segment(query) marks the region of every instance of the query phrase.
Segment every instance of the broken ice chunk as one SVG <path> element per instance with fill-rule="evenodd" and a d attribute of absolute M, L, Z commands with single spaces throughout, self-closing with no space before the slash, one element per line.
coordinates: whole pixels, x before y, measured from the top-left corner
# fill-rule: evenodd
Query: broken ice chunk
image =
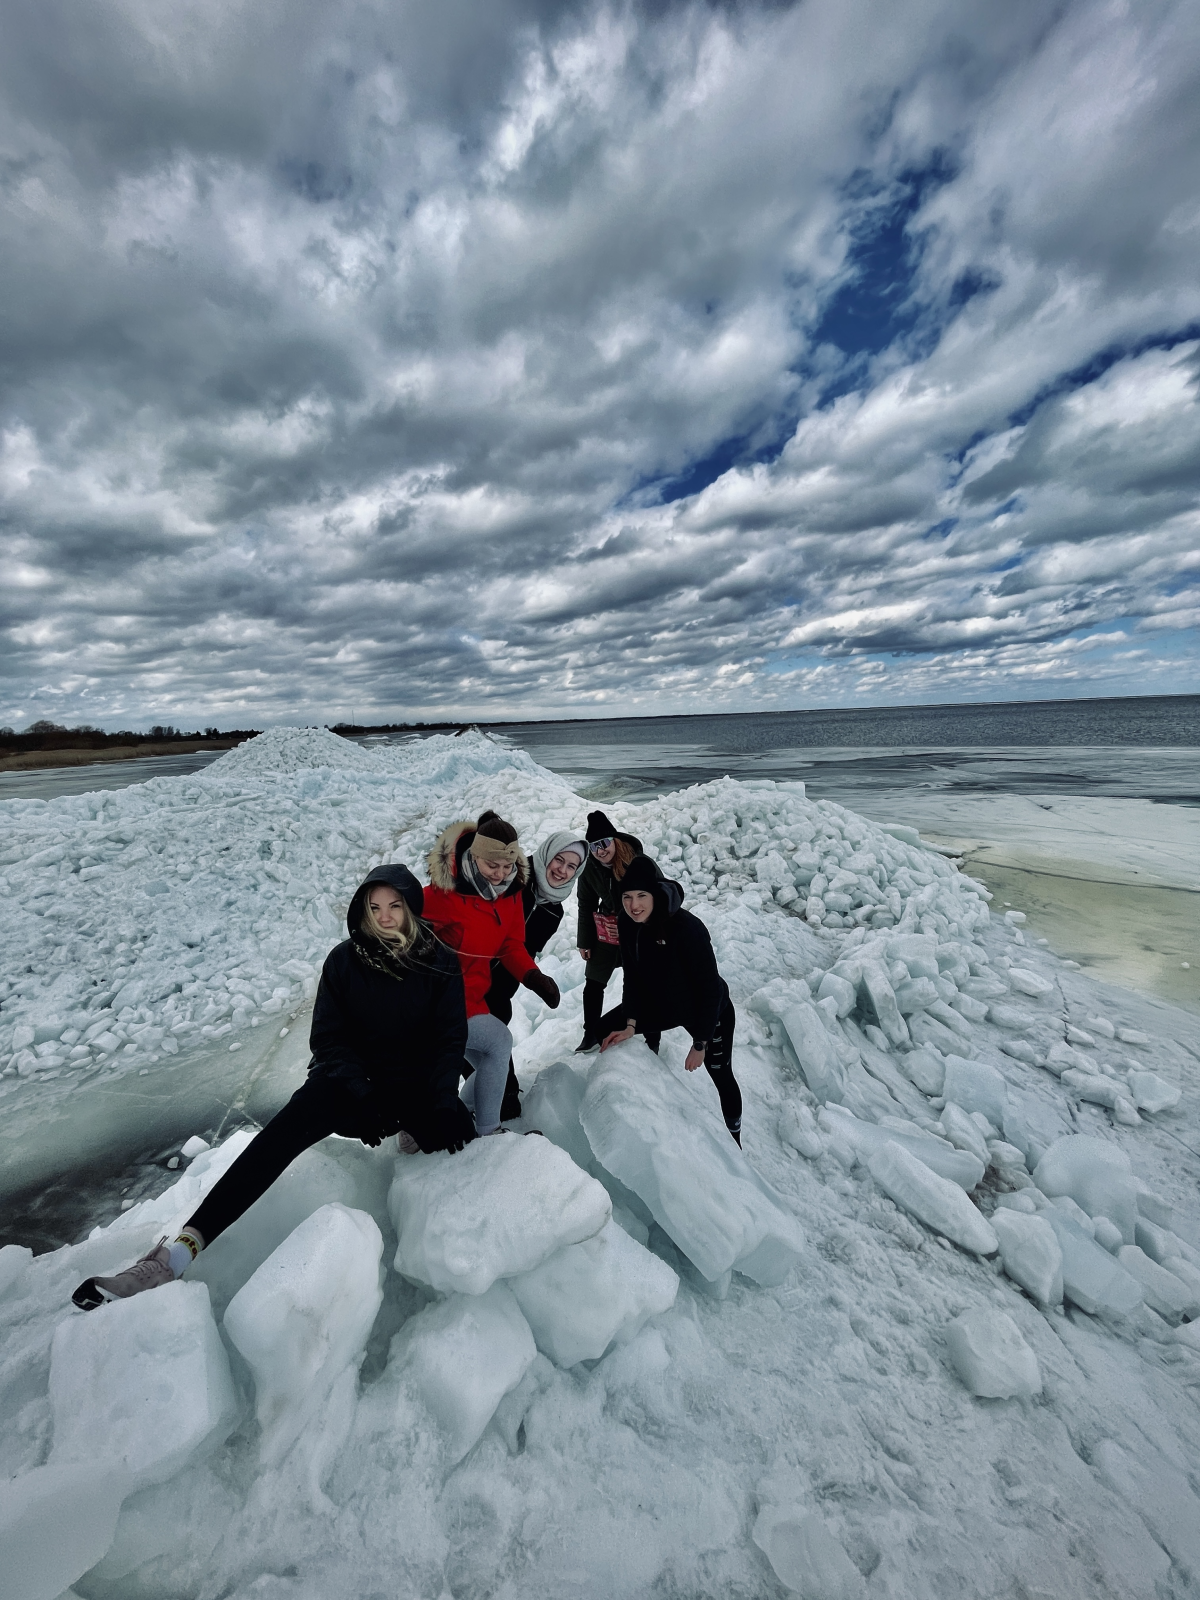
<path fill-rule="evenodd" d="M 937 1174 L 893 1140 L 889 1141 L 869 1158 L 868 1168 L 876 1182 L 897 1204 L 931 1228 L 967 1250 L 980 1255 L 991 1255 L 999 1248 L 995 1232 L 960 1188 Z"/>
<path fill-rule="evenodd" d="M 226 1353 L 212 1315 L 207 1285 L 180 1281 L 104 1306 L 86 1317 L 71 1316 L 57 1326 L 52 1344 L 49 1390 L 54 1419 L 53 1464 L 101 1460 L 120 1466 L 137 1488 L 160 1482 L 174 1475 L 191 1457 L 222 1442 L 234 1426 L 239 1411 Z"/>
<path fill-rule="evenodd" d="M 949 1054 L 946 1059 L 944 1080 L 942 1093 L 947 1102 L 952 1101 L 968 1113 L 980 1112 L 998 1130 L 1003 1128 L 1007 1111 L 1007 1085 L 1001 1073 L 995 1068 L 981 1062 L 968 1060 L 959 1055 Z"/>
<path fill-rule="evenodd" d="M 849 1015 L 854 1009 L 857 1003 L 857 992 L 853 984 L 832 972 L 826 972 L 823 976 L 817 992 L 818 999 L 834 998 L 838 1018 Z"/>
<path fill-rule="evenodd" d="M 898 1144 L 934 1172 L 968 1192 L 976 1186 L 985 1173 L 987 1162 L 970 1151 L 956 1148 L 947 1141 L 914 1128 L 910 1131 L 870 1123 L 855 1117 L 845 1107 L 829 1106 L 821 1109 L 818 1119 L 821 1131 L 850 1147 L 864 1163 L 890 1140 Z"/>
<path fill-rule="evenodd" d="M 779 1116 L 778 1133 L 782 1141 L 809 1159 L 817 1159 L 823 1152 L 826 1145 L 809 1107 L 797 1101 L 788 1101 Z"/>
<path fill-rule="evenodd" d="M 391 1342 L 387 1374 L 410 1385 L 444 1432 L 448 1461 L 457 1462 L 474 1446 L 491 1420 L 502 1398 L 519 1383 L 537 1356 L 533 1334 L 508 1286 L 497 1282 L 481 1295 L 455 1294 L 424 1309 L 406 1323 Z"/>
<path fill-rule="evenodd" d="M 800 1001 L 784 1010 L 780 1018 L 809 1089 L 820 1103 L 841 1102 L 845 1093 L 845 1071 L 832 1038 L 820 1015 L 812 1004 Z"/>
<path fill-rule="evenodd" d="M 951 1322 L 947 1330 L 947 1343 L 953 1364 L 964 1385 L 971 1393 L 984 1398 L 1030 1398 L 1041 1392 L 1042 1384 L 1036 1357 L 1009 1315 L 992 1307 L 980 1306 L 965 1312 Z"/>
<path fill-rule="evenodd" d="M 1153 1072 L 1133 1069 L 1128 1076 L 1128 1086 L 1131 1099 L 1138 1109 L 1152 1114 L 1174 1108 L 1181 1098 L 1181 1089 Z"/>
<path fill-rule="evenodd" d="M 781 1282 L 799 1259 L 805 1244 L 800 1225 L 786 1204 L 750 1166 L 722 1122 L 714 1089 L 704 1074 L 683 1076 L 636 1039 L 603 1054 L 592 1069 L 579 1116 L 597 1160 L 647 1206 L 657 1222 L 706 1279 L 715 1280 L 732 1267 L 766 1286 Z"/>
<path fill-rule="evenodd" d="M 1044 1305 L 1058 1305 L 1063 1297 L 1062 1252 L 1056 1236 L 1049 1223 L 1040 1217 L 1009 1206 L 998 1206 L 990 1221 L 999 1241 L 1001 1259 L 1006 1274 Z"/>
<path fill-rule="evenodd" d="M 897 1058 L 899 1067 L 916 1087 L 928 1096 L 935 1097 L 943 1094 L 945 1062 L 940 1052 L 930 1046 L 920 1046 Z"/>
<path fill-rule="evenodd" d="M 1063 1296 L 1084 1311 L 1092 1315 L 1124 1316 L 1132 1312 L 1144 1300 L 1140 1283 L 1060 1209 L 1051 1205 L 1039 1214 L 1054 1231 L 1062 1253 Z"/>
<path fill-rule="evenodd" d="M 532 1330 L 538 1348 L 560 1367 L 570 1367 L 581 1361 L 599 1359 L 614 1340 L 623 1343 L 632 1338 L 650 1317 L 664 1312 L 674 1304 L 679 1282 L 676 1272 L 610 1221 L 596 1236 L 580 1244 L 568 1246 L 535 1269 L 507 1281 Z"/>
<path fill-rule="evenodd" d="M 881 963 L 865 962 L 858 986 L 858 999 L 868 1020 L 877 1024 L 893 1046 L 906 1045 L 909 1041 L 909 1031 L 899 1010 L 891 983 Z"/>
<path fill-rule="evenodd" d="M 254 1375 L 256 1412 L 262 1430 L 261 1455 L 265 1463 L 278 1466 L 346 1371 L 356 1371 L 382 1299 L 380 1263 L 384 1243 L 378 1226 L 368 1214 L 334 1202 L 315 1211 L 278 1246 L 236 1294 L 225 1312 L 224 1326 Z"/>
<path fill-rule="evenodd" d="M 1146 1303 L 1169 1322 L 1176 1323 L 1185 1315 L 1191 1298 L 1186 1286 L 1169 1271 L 1152 1260 L 1137 1245 L 1125 1245 L 1120 1248 L 1117 1257 L 1122 1267 L 1141 1284 Z"/>
<path fill-rule="evenodd" d="M 983 1136 L 971 1117 L 962 1108 L 947 1097 L 947 1101 L 939 1119 L 945 1138 L 958 1149 L 968 1151 L 977 1157 L 986 1169 L 990 1162 L 987 1144 Z"/>
<path fill-rule="evenodd" d="M 592 1153 L 579 1122 L 579 1109 L 586 1086 L 587 1069 L 561 1061 L 542 1069 L 522 1097 L 523 1119 L 570 1156 L 577 1166 L 586 1171 L 591 1167 Z"/>
<path fill-rule="evenodd" d="M 443 1292 L 484 1293 L 495 1280 L 532 1269 L 567 1244 L 579 1243 L 599 1232 L 611 1215 L 611 1201 L 604 1187 L 547 1138 L 501 1135 L 473 1141 L 459 1154 L 410 1155 L 399 1161 L 387 1203 L 399 1238 L 394 1265 L 403 1275 Z"/>
<path fill-rule="evenodd" d="M 1051 1197 L 1066 1195 L 1074 1199 L 1089 1216 L 1105 1215 L 1119 1227 L 1125 1243 L 1134 1243 L 1137 1210 L 1135 1186 L 1128 1158 L 1117 1144 L 1089 1135 L 1066 1135 L 1053 1143 L 1038 1162 L 1033 1174 L 1034 1182 L 1041 1191 Z"/>
<path fill-rule="evenodd" d="M 92 1459 L 76 1463 L 44 1465 L 13 1479 L 0 1482 L 0 1547 L 3 1551 L 5 1600 L 53 1600 L 100 1561 L 112 1544 L 123 1498 L 130 1490 L 129 1480 L 107 1460 Z"/>
<path fill-rule="evenodd" d="M 753 1540 L 764 1553 L 780 1583 L 806 1600 L 864 1600 L 867 1593 L 865 1581 L 840 1544 L 817 1514 L 800 1509 L 765 1506 L 759 1512 L 752 1533 Z"/>

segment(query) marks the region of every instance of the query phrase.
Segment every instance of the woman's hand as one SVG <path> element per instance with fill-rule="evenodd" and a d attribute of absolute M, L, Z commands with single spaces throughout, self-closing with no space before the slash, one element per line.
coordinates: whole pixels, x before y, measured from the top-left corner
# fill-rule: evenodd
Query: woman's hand
<path fill-rule="evenodd" d="M 685 1070 L 689 1072 L 697 1070 L 704 1062 L 704 1048 L 693 1046 L 689 1051 L 685 1060 Z"/>
<path fill-rule="evenodd" d="M 590 950 L 578 946 L 578 952 L 582 959 L 586 962 L 590 960 L 591 954 Z"/>
<path fill-rule="evenodd" d="M 534 966 L 521 980 L 522 984 L 534 993 L 551 1009 L 557 1009 L 560 1002 L 560 992 L 554 980 Z"/>
<path fill-rule="evenodd" d="M 601 1052 L 605 1051 L 612 1046 L 625 1042 L 634 1037 L 636 1030 L 635 1026 L 631 1024 L 621 1030 L 610 1033 L 603 1041 L 601 1045 Z"/>

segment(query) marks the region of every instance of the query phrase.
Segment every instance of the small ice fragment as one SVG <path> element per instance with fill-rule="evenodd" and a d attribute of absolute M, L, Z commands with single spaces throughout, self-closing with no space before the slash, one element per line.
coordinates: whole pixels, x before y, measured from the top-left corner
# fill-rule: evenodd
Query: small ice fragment
<path fill-rule="evenodd" d="M 785 1104 L 778 1121 L 778 1131 L 780 1140 L 809 1159 L 815 1159 L 822 1154 L 825 1148 L 825 1142 L 810 1109 L 801 1102 L 790 1101 Z"/>
<path fill-rule="evenodd" d="M 1026 1158 L 1024 1152 L 1014 1145 L 999 1139 L 987 1140 L 987 1147 L 990 1165 L 1002 1171 L 1015 1172 L 1026 1168 Z"/>
<path fill-rule="evenodd" d="M 998 1242 L 995 1232 L 960 1188 L 937 1174 L 893 1140 L 889 1141 L 872 1155 L 867 1164 L 873 1178 L 895 1202 L 934 1230 L 971 1252 L 986 1256 L 997 1252 Z"/>
<path fill-rule="evenodd" d="M 279 1037 L 282 1038 L 287 1036 L 290 1031 L 288 1027 L 283 1027 L 280 1031 Z"/>
<path fill-rule="evenodd" d="M 1117 1144 L 1088 1135 L 1066 1135 L 1053 1143 L 1041 1158 L 1033 1173 L 1034 1183 L 1050 1198 L 1067 1194 L 1090 1216 L 1103 1214 L 1115 1223 L 1126 1243 L 1134 1243 L 1137 1210 L 1135 1182 L 1131 1174 L 1129 1159 Z"/>
<path fill-rule="evenodd" d="M 970 1116 L 957 1104 L 948 1099 L 939 1119 L 944 1135 L 957 1149 L 968 1151 L 976 1156 L 986 1169 L 989 1164 L 989 1154 L 986 1142 Z"/>
<path fill-rule="evenodd" d="M 817 992 L 817 999 L 834 998 L 838 1018 L 849 1015 L 855 1008 L 858 999 L 857 992 L 853 984 L 832 972 L 826 972 L 823 976 Z"/>
<path fill-rule="evenodd" d="M 900 1069 L 921 1092 L 932 1097 L 941 1096 L 943 1092 L 945 1069 L 945 1061 L 939 1052 L 930 1046 L 920 1046 L 896 1058 Z"/>
<path fill-rule="evenodd" d="M 181 1147 L 181 1155 L 190 1161 L 194 1159 L 210 1148 L 210 1143 L 199 1135 L 192 1135 Z"/>
<path fill-rule="evenodd" d="M 1181 1089 L 1151 1071 L 1133 1070 L 1128 1074 L 1128 1085 L 1133 1102 L 1139 1110 L 1152 1114 L 1174 1108 L 1181 1098 Z"/>
<path fill-rule="evenodd" d="M 168 1170 L 174 1171 L 177 1170 L 180 1164 L 180 1156 L 171 1156 L 166 1163 Z"/>
<path fill-rule="evenodd" d="M 226 1353 L 212 1315 L 208 1287 L 204 1283 L 180 1281 L 102 1307 L 86 1317 L 70 1317 L 58 1324 L 52 1341 L 49 1391 L 54 1417 L 53 1463 L 103 1460 L 122 1467 L 137 1488 L 166 1480 L 199 1452 L 225 1439 L 239 1413 Z"/>
<path fill-rule="evenodd" d="M 267 1258 L 230 1301 L 223 1324 L 254 1375 L 256 1412 L 262 1430 L 261 1455 L 265 1464 L 277 1466 L 324 1403 L 339 1378 L 349 1369 L 356 1370 L 382 1299 L 379 1264 L 384 1244 L 377 1224 L 367 1213 L 332 1202 L 312 1213 Z"/>
<path fill-rule="evenodd" d="M 411 1155 L 398 1163 L 387 1203 L 397 1231 L 396 1271 L 442 1292 L 484 1293 L 495 1280 L 533 1269 L 566 1245 L 578 1243 L 598 1233 L 611 1216 L 611 1201 L 604 1187 L 547 1138 L 505 1135 L 474 1141 L 458 1154 Z"/>
<path fill-rule="evenodd" d="M 1122 1246 L 1122 1236 L 1120 1231 L 1110 1219 L 1102 1215 L 1093 1220 L 1093 1235 L 1097 1243 L 1111 1254 L 1118 1254 Z"/>
<path fill-rule="evenodd" d="M 1006 1196 L 1007 1205 L 998 1206 L 990 1220 L 999 1242 L 1001 1259 L 1005 1272 L 1043 1305 L 1058 1305 L 1063 1298 L 1062 1251 L 1052 1227 L 1040 1217 L 1015 1207 L 1015 1202 L 1025 1196 Z"/>
<path fill-rule="evenodd" d="M 990 1306 L 980 1306 L 963 1313 L 950 1323 L 946 1337 L 951 1359 L 962 1382 L 971 1393 L 984 1398 L 1031 1398 L 1041 1392 L 1042 1384 L 1036 1357 L 1009 1315 Z"/>
<path fill-rule="evenodd" d="M 785 1509 L 768 1505 L 760 1510 L 752 1532 L 753 1540 L 764 1553 L 780 1583 L 806 1600 L 865 1600 L 867 1589 L 863 1577 L 818 1515 L 798 1508 Z"/>
<path fill-rule="evenodd" d="M 909 1044 L 910 1034 L 897 1005 L 895 994 L 886 972 L 880 962 L 864 962 L 858 988 L 859 1002 L 867 1018 L 879 1026 L 891 1044 L 897 1046 Z"/>
<path fill-rule="evenodd" d="M 4 1554 L 4 1600 L 54 1600 L 101 1560 L 112 1544 L 123 1498 L 131 1488 L 127 1479 L 106 1460 L 91 1459 L 77 1463 L 45 1465 L 0 1483 L 0 1546 Z"/>
<path fill-rule="evenodd" d="M 1187 1287 L 1169 1271 L 1152 1260 L 1137 1245 L 1125 1245 L 1118 1250 L 1118 1259 L 1122 1267 L 1141 1283 L 1146 1304 L 1171 1323 L 1178 1322 L 1185 1313 L 1190 1299 Z"/>
<path fill-rule="evenodd" d="M 1004 1125 L 1007 1109 L 1007 1085 L 1001 1073 L 995 1068 L 981 1062 L 969 1060 L 951 1053 L 946 1059 L 942 1093 L 946 1100 L 957 1104 L 966 1112 L 981 1112 L 999 1131 Z"/>
<path fill-rule="evenodd" d="M 507 1282 L 532 1330 L 538 1348 L 560 1367 L 572 1367 L 582 1360 L 598 1360 L 614 1341 L 623 1343 L 634 1337 L 649 1318 L 664 1312 L 674 1304 L 679 1282 L 676 1272 L 629 1236 L 612 1220 L 593 1238 L 565 1248 L 530 1272 L 510 1278 Z"/>
<path fill-rule="evenodd" d="M 871 1123 L 856 1117 L 845 1107 L 827 1106 L 818 1113 L 818 1125 L 826 1135 L 850 1148 L 864 1163 L 890 1141 L 894 1141 L 924 1165 L 966 1192 L 970 1192 L 984 1176 L 988 1162 L 970 1151 L 956 1148 L 947 1140 L 918 1130 L 908 1131 Z"/>
<path fill-rule="evenodd" d="M 1160 1196 L 1153 1191 L 1141 1180 L 1135 1177 L 1136 1204 L 1138 1215 L 1161 1228 L 1169 1229 L 1173 1227 L 1174 1215 L 1172 1206 Z"/>
<path fill-rule="evenodd" d="M 1145 1046 L 1150 1044 L 1150 1038 L 1145 1032 L 1131 1028 L 1122 1026 L 1117 1028 L 1116 1033 L 1117 1039 L 1126 1044 L 1137 1046 Z"/>
<path fill-rule="evenodd" d="M 1042 997 L 1052 992 L 1055 984 L 1040 975 L 1028 969 L 1014 966 L 1009 969 L 1008 976 L 1012 987 L 1031 997 Z"/>
<path fill-rule="evenodd" d="M 1090 1047 L 1095 1047 L 1096 1041 L 1094 1036 L 1068 1022 L 1066 1026 L 1066 1036 L 1068 1043 Z"/>
<path fill-rule="evenodd" d="M 520 1382 L 537 1357 L 533 1335 L 509 1287 L 496 1282 L 482 1295 L 451 1294 L 446 1300 L 432 1304 L 410 1319 L 391 1341 L 387 1373 L 411 1385 L 444 1432 L 448 1461 L 457 1462 L 473 1447 L 492 1418 L 502 1398 Z"/>
<path fill-rule="evenodd" d="M 1088 1016 L 1085 1020 L 1089 1028 L 1096 1034 L 1110 1040 L 1114 1038 L 1115 1030 L 1114 1024 L 1106 1018 L 1099 1016 Z"/>
<path fill-rule="evenodd" d="M 1023 925 L 1026 921 L 1026 914 L 1022 912 L 1014 910 L 1008 910 L 1004 916 L 1004 921 L 1011 926 L 1018 926 Z"/>
<path fill-rule="evenodd" d="M 0 1247 L 0 1299 L 4 1298 L 20 1284 L 32 1259 L 32 1251 L 29 1247 L 13 1244 Z"/>

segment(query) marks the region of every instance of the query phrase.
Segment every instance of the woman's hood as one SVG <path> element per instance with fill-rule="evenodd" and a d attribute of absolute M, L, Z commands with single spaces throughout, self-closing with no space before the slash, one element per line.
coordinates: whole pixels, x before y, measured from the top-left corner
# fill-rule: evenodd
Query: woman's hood
<path fill-rule="evenodd" d="M 421 917 L 423 910 L 423 888 L 409 869 L 402 863 L 383 864 L 372 870 L 355 891 L 347 913 L 347 928 L 351 937 L 360 930 L 366 896 L 370 886 L 377 883 L 386 883 L 400 894 L 416 917 Z"/>
<path fill-rule="evenodd" d="M 447 892 L 461 892 L 456 870 L 459 858 L 474 836 L 476 830 L 474 821 L 461 820 L 452 823 L 441 832 L 427 858 L 431 886 Z M 528 879 L 528 862 L 523 854 L 518 856 L 516 873 L 508 893 L 518 892 Z"/>
<path fill-rule="evenodd" d="M 581 872 L 588 859 L 588 846 L 579 832 L 561 831 L 551 835 L 531 853 L 528 859 L 534 876 L 536 897 L 541 901 L 560 902 L 565 901 L 573 890 Z M 548 866 L 553 857 L 566 849 L 574 849 L 580 856 L 579 866 L 574 876 L 566 885 L 558 886 L 551 884 L 547 875 Z"/>

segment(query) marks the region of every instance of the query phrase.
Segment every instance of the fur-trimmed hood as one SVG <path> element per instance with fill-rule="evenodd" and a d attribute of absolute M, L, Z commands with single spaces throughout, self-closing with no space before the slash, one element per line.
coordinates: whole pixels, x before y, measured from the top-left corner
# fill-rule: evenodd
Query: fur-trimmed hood
<path fill-rule="evenodd" d="M 449 824 L 439 836 L 427 858 L 431 886 L 447 892 L 461 892 L 457 870 L 459 860 L 474 838 L 476 830 L 476 822 L 461 820 Z M 523 852 L 518 852 L 516 873 L 504 896 L 520 892 L 528 880 L 529 874 L 528 860 Z"/>

